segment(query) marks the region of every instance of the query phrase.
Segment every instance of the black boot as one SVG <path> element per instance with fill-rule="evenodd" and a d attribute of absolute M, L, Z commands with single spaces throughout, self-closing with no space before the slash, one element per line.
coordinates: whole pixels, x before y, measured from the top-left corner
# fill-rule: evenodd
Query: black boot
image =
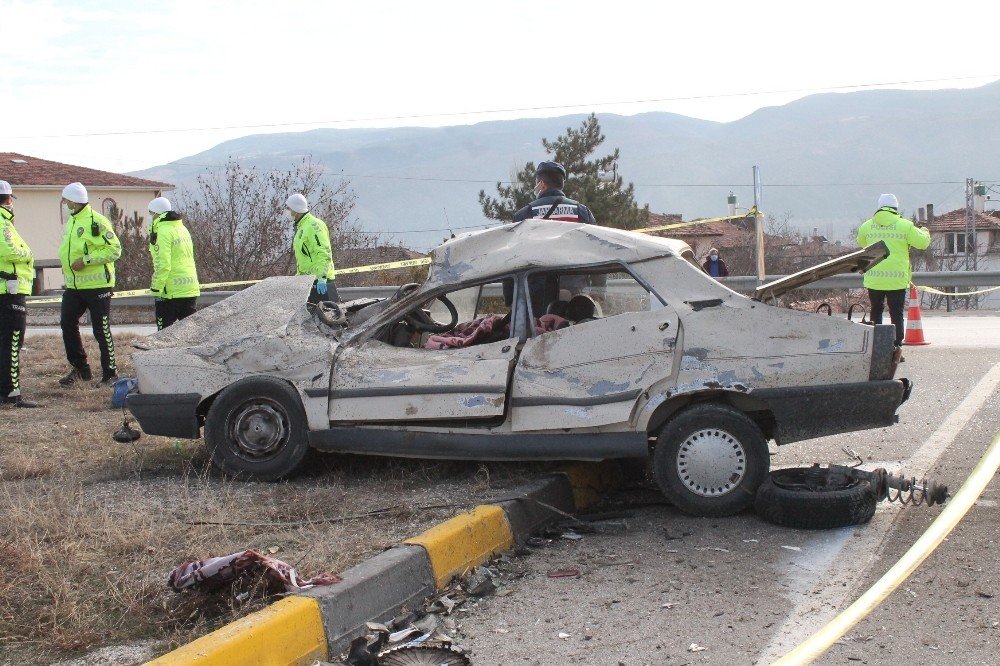
<path fill-rule="evenodd" d="M 68 386 L 72 385 L 78 381 L 90 381 L 93 379 L 91 369 L 87 366 L 81 366 L 79 367 L 75 367 L 65 376 L 59 379 L 59 384 L 63 386 Z"/>
<path fill-rule="evenodd" d="M 20 394 L 16 396 L 10 396 L 4 397 L 0 403 L 4 408 L 38 408 L 40 405 L 34 402 L 24 399 Z"/>

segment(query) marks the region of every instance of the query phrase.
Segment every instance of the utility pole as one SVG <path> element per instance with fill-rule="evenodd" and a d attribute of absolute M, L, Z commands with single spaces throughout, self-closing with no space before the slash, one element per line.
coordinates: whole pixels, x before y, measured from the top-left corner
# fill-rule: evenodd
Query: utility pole
<path fill-rule="evenodd" d="M 757 275 L 759 284 L 763 284 L 765 277 L 764 246 L 764 220 L 760 209 L 762 196 L 759 166 L 755 165 L 752 167 L 753 173 L 756 247 L 756 253 Z"/>
<path fill-rule="evenodd" d="M 975 254 L 975 247 L 969 248 L 975 234 L 974 184 L 974 179 L 967 177 L 965 194 L 966 196 L 966 224 L 964 245 L 965 249 L 965 271 L 975 270 L 974 266 L 976 262 Z M 972 253 L 970 262 L 970 248 Z"/>

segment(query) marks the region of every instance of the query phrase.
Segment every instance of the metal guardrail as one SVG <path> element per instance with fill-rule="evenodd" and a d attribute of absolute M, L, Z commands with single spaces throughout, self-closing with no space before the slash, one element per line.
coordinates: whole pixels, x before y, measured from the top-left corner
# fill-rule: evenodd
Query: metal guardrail
<path fill-rule="evenodd" d="M 944 272 L 915 272 L 912 276 L 913 283 L 934 287 L 985 287 L 1000 286 L 1000 271 L 948 271 Z M 805 285 L 804 289 L 858 289 L 862 287 L 862 275 L 853 273 L 830 277 Z M 337 290 L 344 300 L 363 298 L 387 298 L 395 293 L 397 286 L 377 286 L 373 287 L 342 287 Z M 750 292 L 759 285 L 756 276 L 729 276 L 718 280 L 735 291 Z M 153 307 L 153 296 L 146 295 L 125 297 L 115 300 L 116 305 Z M 235 291 L 205 291 L 199 298 L 199 305 L 204 306 L 216 303 L 236 293 Z M 485 286 L 484 296 L 499 296 L 503 293 L 499 282 Z M 635 284 L 630 280 L 609 280 L 608 289 L 613 290 Z M 33 304 L 30 297 L 26 305 L 33 308 L 58 308 L 59 304 Z M 767 283 L 787 276 L 781 274 L 767 277 Z"/>

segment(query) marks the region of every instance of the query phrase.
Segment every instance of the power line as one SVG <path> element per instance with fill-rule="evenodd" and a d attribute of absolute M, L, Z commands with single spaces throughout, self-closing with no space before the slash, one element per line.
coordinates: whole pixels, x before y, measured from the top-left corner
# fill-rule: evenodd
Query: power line
<path fill-rule="evenodd" d="M 888 86 L 940 83 L 1000 77 L 997 73 L 990 75 L 869 83 L 811 88 L 804 88 L 672 97 L 543 106 L 519 107 L 434 113 L 348 118 L 325 120 L 197 127 L 113 131 L 0 137 L 0 140 L 9 140 L 144 135 L 247 129 L 262 129 L 316 125 L 330 125 L 350 123 L 410 120 L 505 113 L 577 109 L 620 105 L 694 101 L 782 94 L 813 93 L 817 92 L 874 88 Z"/>

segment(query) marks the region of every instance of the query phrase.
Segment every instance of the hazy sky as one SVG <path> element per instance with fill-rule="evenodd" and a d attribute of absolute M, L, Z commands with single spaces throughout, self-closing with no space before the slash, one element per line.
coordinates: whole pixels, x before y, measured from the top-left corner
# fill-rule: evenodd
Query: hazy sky
<path fill-rule="evenodd" d="M 257 1 L 161 0 L 154 2 L 0 1 L 0 149 L 115 171 L 134 170 L 181 158 L 231 138 L 255 133 L 341 127 L 467 124 L 502 118 L 551 116 L 593 111 L 626 114 L 660 110 L 722 121 L 737 119 L 760 107 L 784 103 L 811 93 L 872 87 L 923 89 L 974 87 L 1000 78 L 995 4 L 984 2 L 652 2 L 432 1 Z"/>

